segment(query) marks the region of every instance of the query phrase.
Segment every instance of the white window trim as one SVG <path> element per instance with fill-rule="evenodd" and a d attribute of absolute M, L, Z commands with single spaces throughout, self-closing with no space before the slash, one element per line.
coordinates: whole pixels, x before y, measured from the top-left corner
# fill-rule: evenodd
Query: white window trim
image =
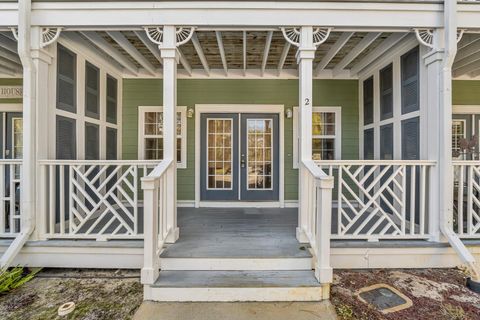
<path fill-rule="evenodd" d="M 463 123 L 463 127 L 462 138 L 466 139 L 467 123 L 466 119 L 452 119 L 452 130 L 453 128 L 453 123 L 455 122 L 459 122 Z M 452 145 L 452 155 L 453 153 L 453 144 Z M 458 159 L 461 159 L 462 156 L 459 156 Z M 453 130 L 452 132 L 452 139 L 453 137 Z M 451 142 L 453 143 L 453 141 Z"/>
<path fill-rule="evenodd" d="M 331 112 L 335 113 L 335 136 L 333 137 L 335 140 L 335 160 L 341 160 L 342 131 L 341 124 L 342 124 L 341 117 L 341 111 L 342 107 L 338 106 L 316 106 L 312 108 L 312 112 Z M 298 128 L 299 112 L 298 107 L 294 107 L 293 110 L 293 168 L 298 170 L 299 158 L 299 139 Z"/>
<path fill-rule="evenodd" d="M 138 106 L 138 160 L 144 160 L 145 137 L 143 128 L 145 123 L 145 112 L 163 112 L 163 106 Z M 183 169 L 187 168 L 187 118 L 186 120 L 187 106 L 177 106 L 176 111 L 181 114 L 181 155 L 182 161 L 177 163 L 177 168 Z"/>

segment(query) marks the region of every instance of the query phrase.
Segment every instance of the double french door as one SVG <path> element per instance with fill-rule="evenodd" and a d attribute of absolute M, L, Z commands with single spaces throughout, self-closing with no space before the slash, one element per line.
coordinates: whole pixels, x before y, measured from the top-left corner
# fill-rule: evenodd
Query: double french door
<path fill-rule="evenodd" d="M 275 201 L 279 199 L 279 114 L 215 113 L 201 114 L 201 189 L 201 200 L 208 201 Z"/>

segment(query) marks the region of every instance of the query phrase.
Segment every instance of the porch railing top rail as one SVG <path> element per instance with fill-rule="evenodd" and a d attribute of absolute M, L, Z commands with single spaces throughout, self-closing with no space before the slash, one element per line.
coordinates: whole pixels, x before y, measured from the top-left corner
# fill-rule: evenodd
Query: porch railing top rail
<path fill-rule="evenodd" d="M 56 160 L 50 159 L 48 160 L 39 160 L 38 163 L 44 165 L 150 165 L 157 166 L 162 160 Z"/>
<path fill-rule="evenodd" d="M 319 166 L 330 165 L 427 165 L 429 166 L 436 165 L 437 162 L 433 160 L 315 160 L 314 163 Z"/>
<path fill-rule="evenodd" d="M 21 164 L 23 160 L 21 159 L 0 159 L 0 164 Z"/>
<path fill-rule="evenodd" d="M 310 160 L 308 161 L 303 161 L 304 166 L 306 167 L 315 178 L 321 179 L 328 178 L 328 174 L 323 171 L 316 163 L 315 161 Z"/>
<path fill-rule="evenodd" d="M 480 165 L 480 160 L 453 160 L 452 163 L 454 165 Z"/>
<path fill-rule="evenodd" d="M 173 160 L 171 159 L 165 159 L 160 162 L 156 162 L 157 165 L 146 177 L 142 178 L 142 181 L 151 181 L 157 179 L 159 179 L 165 172 L 173 162 Z"/>

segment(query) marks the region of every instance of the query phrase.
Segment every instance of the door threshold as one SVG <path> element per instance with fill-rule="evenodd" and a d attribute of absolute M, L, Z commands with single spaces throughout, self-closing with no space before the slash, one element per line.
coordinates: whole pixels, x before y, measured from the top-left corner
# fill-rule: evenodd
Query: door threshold
<path fill-rule="evenodd" d="M 282 208 L 283 206 L 280 201 L 201 201 L 198 203 L 198 207 L 226 208 Z"/>

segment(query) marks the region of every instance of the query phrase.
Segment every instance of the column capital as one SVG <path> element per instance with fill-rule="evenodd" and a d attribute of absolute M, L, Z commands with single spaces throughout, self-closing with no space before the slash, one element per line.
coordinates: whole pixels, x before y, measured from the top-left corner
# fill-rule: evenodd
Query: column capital
<path fill-rule="evenodd" d="M 332 29 L 333 28 L 327 27 L 290 27 L 286 28 L 280 28 L 282 32 L 285 39 L 291 44 L 299 48 L 299 49 L 303 47 L 312 48 L 315 50 L 319 45 L 325 42 L 328 38 Z M 310 29 L 311 30 L 311 39 L 306 39 L 308 40 L 302 39 L 302 33 L 305 33 L 306 29 L 309 29 L 307 33 L 310 33 Z"/>
<path fill-rule="evenodd" d="M 178 47 L 188 42 L 192 37 L 196 27 L 188 26 L 176 26 L 175 29 L 175 47 L 179 48 Z M 164 32 L 165 26 L 151 26 L 147 27 L 143 27 L 149 39 L 154 43 L 159 46 L 160 49 L 164 48 Z"/>
<path fill-rule="evenodd" d="M 443 61 L 444 57 L 444 50 L 440 49 L 433 49 L 425 55 L 423 57 L 425 65 L 428 66 L 436 62 L 440 62 Z"/>

